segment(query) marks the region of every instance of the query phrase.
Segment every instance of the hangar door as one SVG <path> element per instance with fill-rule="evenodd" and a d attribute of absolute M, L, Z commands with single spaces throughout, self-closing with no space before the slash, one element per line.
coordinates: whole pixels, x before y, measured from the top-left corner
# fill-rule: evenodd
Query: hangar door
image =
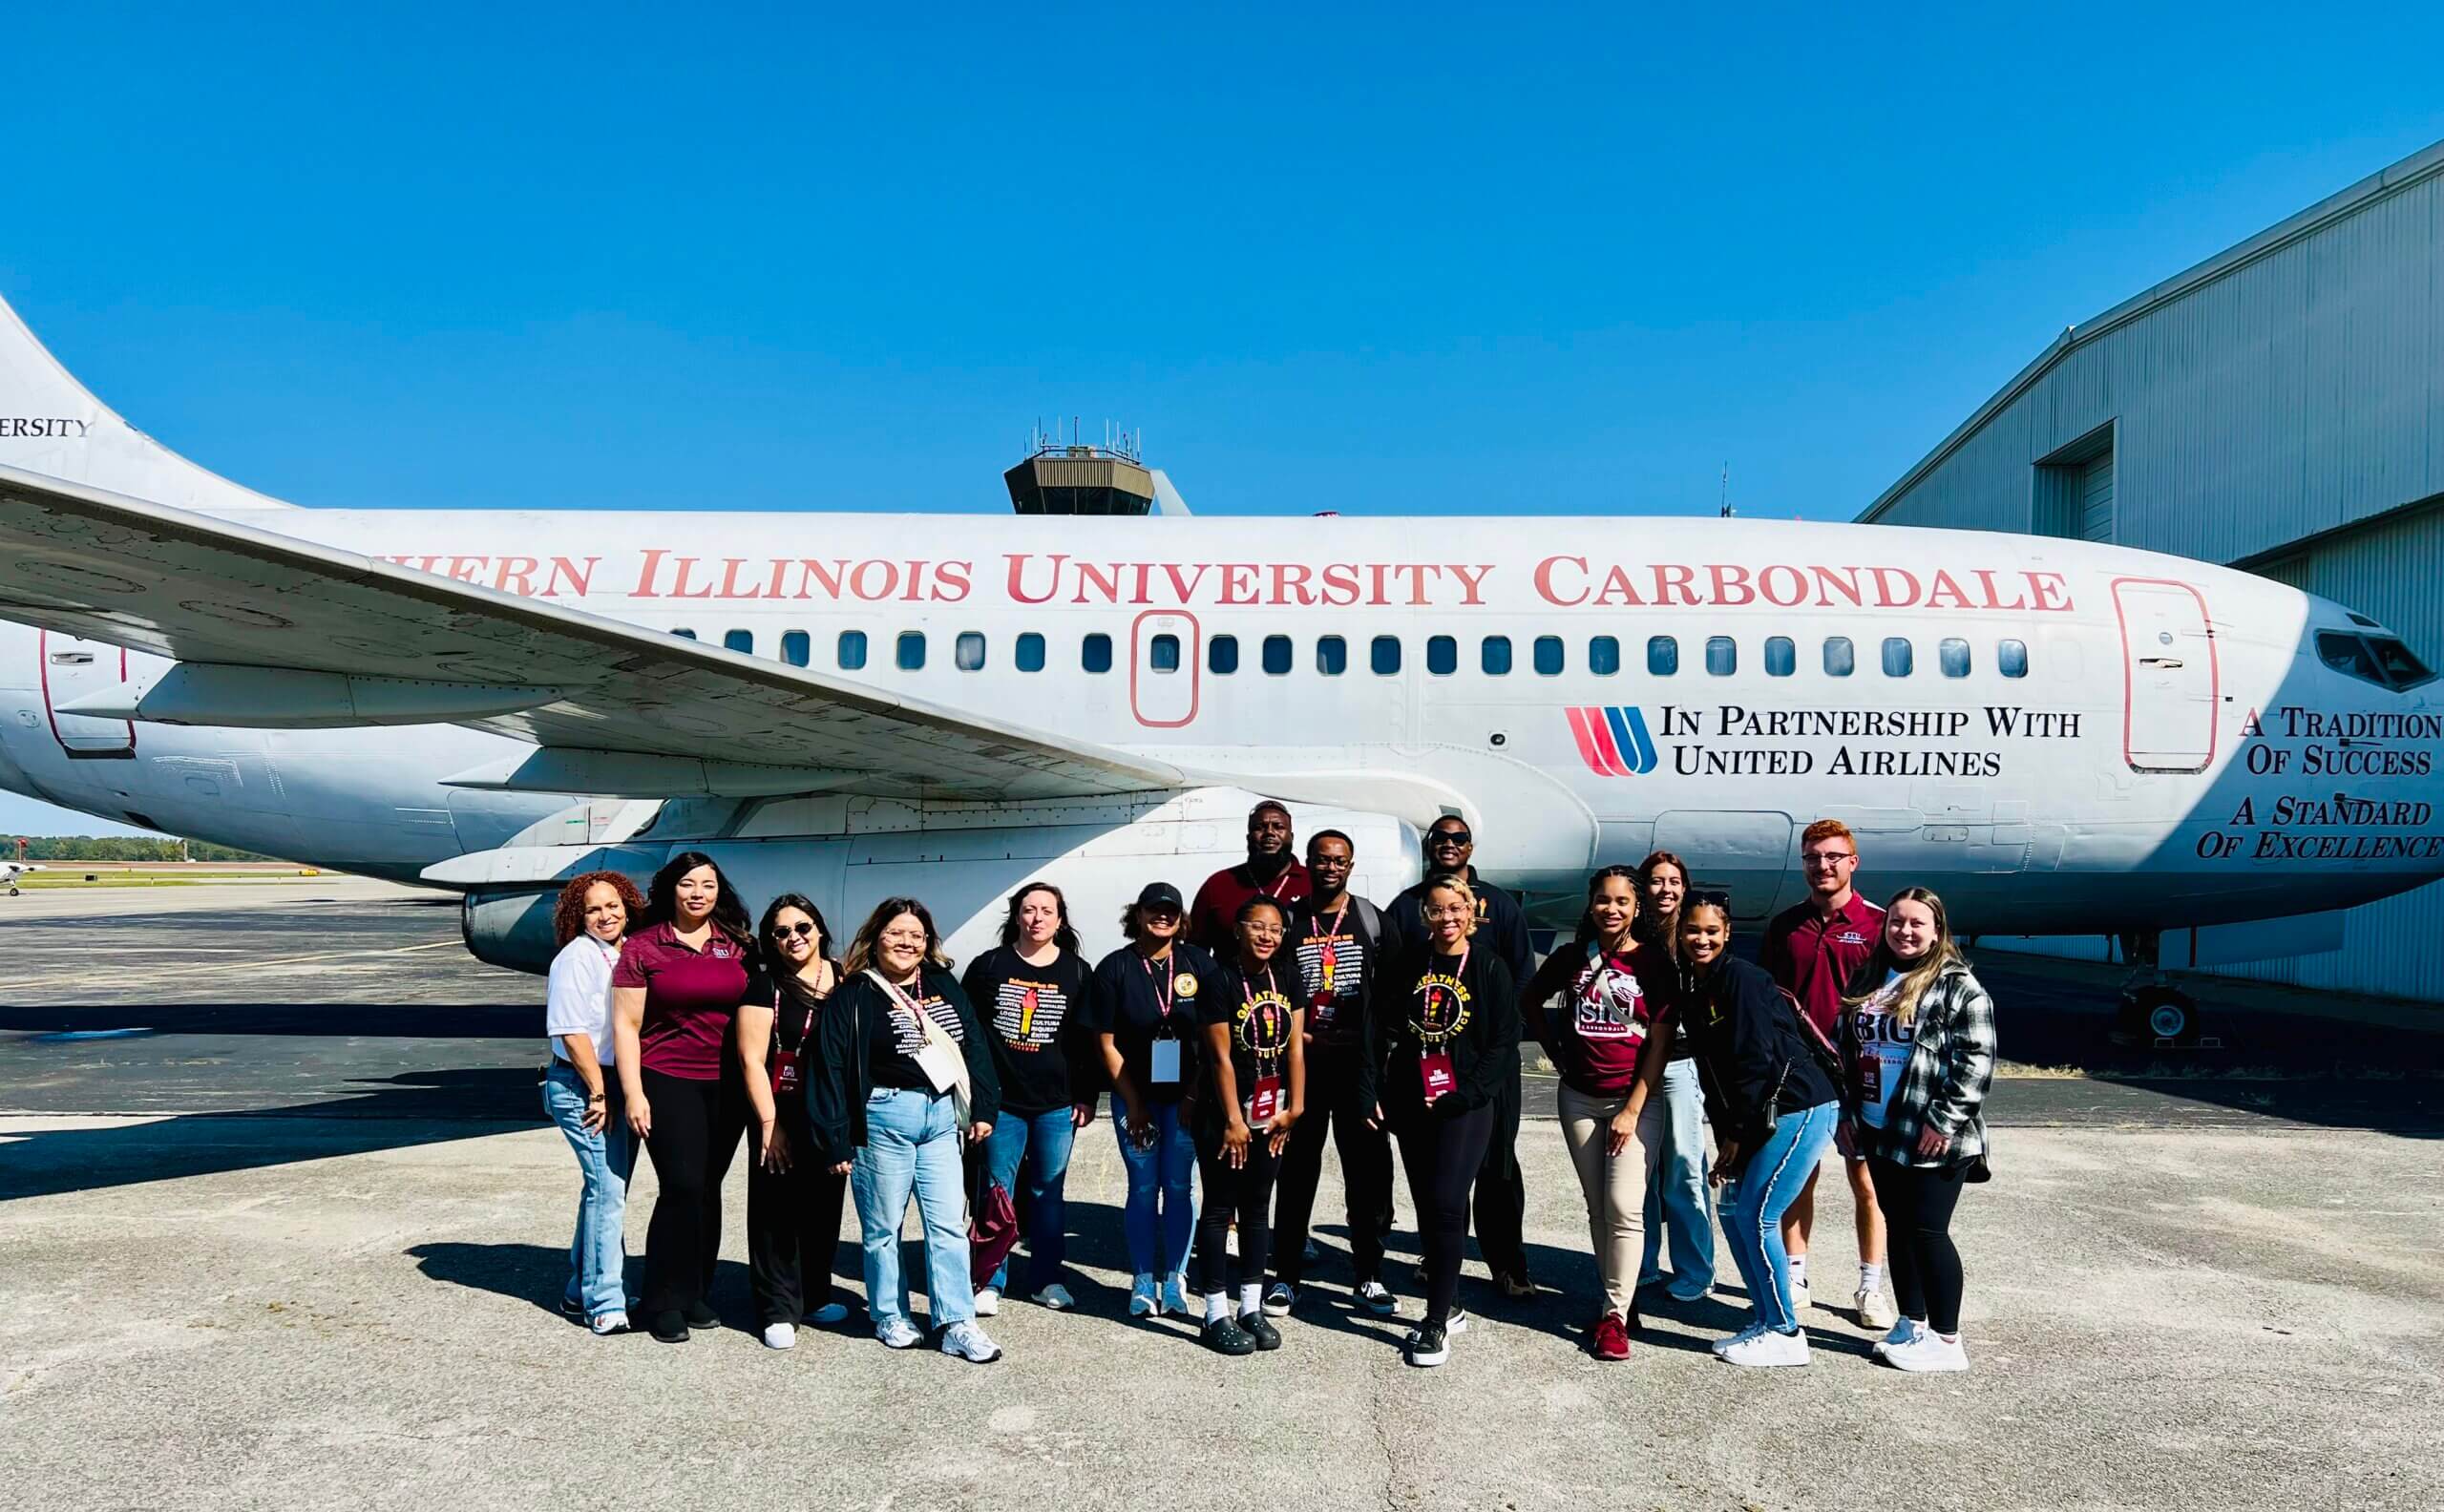
<path fill-rule="evenodd" d="M 2121 630 L 2125 677 L 2125 757 L 2133 771 L 2200 772 L 2209 765 L 2215 752 L 2219 676 L 2216 648 L 2203 598 L 2193 586 L 2170 579 L 2116 579 L 2113 590 Z"/>

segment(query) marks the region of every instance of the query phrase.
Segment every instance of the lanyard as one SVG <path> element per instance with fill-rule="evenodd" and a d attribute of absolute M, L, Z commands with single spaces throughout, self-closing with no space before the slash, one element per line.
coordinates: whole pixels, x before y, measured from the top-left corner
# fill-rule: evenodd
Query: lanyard
<path fill-rule="evenodd" d="M 1148 976 L 1158 1004 L 1158 1033 L 1169 1033 L 1169 1019 L 1172 1016 L 1176 972 L 1176 947 L 1165 956 L 1165 971 L 1160 985 L 1154 985 L 1155 975 L 1150 959 L 1140 954 L 1140 963 Z"/>
<path fill-rule="evenodd" d="M 1456 966 L 1450 975 L 1456 983 L 1464 981 L 1465 968 L 1473 943 L 1464 945 Z M 1433 975 L 1431 968 L 1431 957 L 1429 957 L 1429 975 Z M 1455 995 L 1455 1007 L 1458 1000 Z"/>
<path fill-rule="evenodd" d="M 1286 864 L 1272 881 L 1256 885 L 1255 892 L 1277 902 L 1281 900 L 1287 890 L 1290 867 Z"/>
<path fill-rule="evenodd" d="M 1250 974 L 1242 973 L 1243 1001 L 1252 1010 L 1256 1002 L 1253 984 L 1254 978 Z M 1278 996 L 1279 990 L 1273 961 L 1268 961 L 1262 969 L 1269 990 Z"/>
<path fill-rule="evenodd" d="M 1256 998 L 1252 975 L 1242 972 L 1241 976 L 1244 1002 L 1248 1011 L 1241 1041 L 1257 1061 L 1259 1074 L 1263 1074 L 1263 1068 L 1279 1060 L 1287 1045 L 1265 1046 L 1254 1043 Z M 1277 999 L 1282 996 L 1273 961 L 1268 961 L 1262 969 L 1269 992 Z"/>

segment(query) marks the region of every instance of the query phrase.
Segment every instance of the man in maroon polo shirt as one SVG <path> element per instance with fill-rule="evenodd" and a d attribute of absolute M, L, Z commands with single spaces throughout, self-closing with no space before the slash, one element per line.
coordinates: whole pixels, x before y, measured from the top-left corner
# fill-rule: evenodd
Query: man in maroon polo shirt
<path fill-rule="evenodd" d="M 1234 950 L 1236 914 L 1250 898 L 1260 893 L 1286 905 L 1307 899 L 1313 890 L 1309 871 L 1296 859 L 1291 816 L 1284 806 L 1267 798 L 1250 811 L 1247 831 L 1248 861 L 1211 873 L 1198 890 L 1189 916 L 1190 940 L 1224 959 Z"/>
<path fill-rule="evenodd" d="M 1830 1040 L 1852 976 L 1873 955 L 1884 927 L 1884 911 L 1857 895 L 1852 880 L 1858 858 L 1853 833 L 1839 820 L 1820 819 L 1803 830 L 1800 853 L 1810 897 L 1777 915 L 1766 930 L 1759 960 L 1778 984 L 1790 992 L 1818 1029 Z M 1864 1161 L 1844 1161 L 1853 1197 L 1861 1269 L 1853 1305 L 1864 1328 L 1886 1330 L 1894 1323 L 1894 1312 L 1883 1295 L 1886 1253 L 1885 1228 Z M 1813 1223 L 1816 1176 L 1811 1174 L 1808 1184 L 1781 1220 L 1794 1290 L 1802 1308 L 1806 1303 L 1806 1258 Z"/>

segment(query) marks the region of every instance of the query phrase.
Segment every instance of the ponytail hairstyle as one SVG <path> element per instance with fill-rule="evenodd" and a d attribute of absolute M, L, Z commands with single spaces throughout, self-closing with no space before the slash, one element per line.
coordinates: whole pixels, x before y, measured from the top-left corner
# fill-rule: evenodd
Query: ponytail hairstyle
<path fill-rule="evenodd" d="M 1582 946 L 1594 942 L 1600 934 L 1591 904 L 1606 881 L 1616 878 L 1627 880 L 1631 884 L 1633 939 L 1636 934 L 1636 926 L 1643 905 L 1643 880 L 1636 869 L 1624 865 L 1612 865 L 1601 869 L 1591 875 L 1588 882 L 1588 904 L 1576 927 L 1575 942 Z"/>
<path fill-rule="evenodd" d="M 1845 1007 L 1856 1007 L 1878 994 L 1887 976 L 1896 972 L 1903 973 L 1891 998 L 1890 1011 L 1896 1022 L 1904 1028 L 1911 1027 L 1924 994 L 1948 968 L 1968 964 L 1953 939 L 1945 907 L 1938 895 L 1928 888 L 1912 886 L 1896 892 L 1886 905 L 1886 913 L 1904 901 L 1920 903 L 1932 914 L 1936 936 L 1927 952 L 1913 963 L 1906 963 L 1892 955 L 1885 935 L 1880 934 L 1876 948 L 1853 976 L 1843 1000 Z"/>
<path fill-rule="evenodd" d="M 1014 948 L 1021 936 L 1021 914 L 1023 903 L 1032 894 L 1039 892 L 1048 894 L 1057 907 L 1058 922 L 1053 940 L 1056 948 L 1074 956 L 1080 954 L 1080 939 L 1071 922 L 1064 895 L 1059 887 L 1047 881 L 1038 880 L 1024 885 L 1011 894 L 1006 914 L 1000 931 L 1000 945 Z"/>

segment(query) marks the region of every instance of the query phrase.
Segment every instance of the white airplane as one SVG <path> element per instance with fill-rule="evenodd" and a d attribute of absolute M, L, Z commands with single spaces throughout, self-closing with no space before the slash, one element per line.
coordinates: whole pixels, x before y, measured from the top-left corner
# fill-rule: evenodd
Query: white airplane
<path fill-rule="evenodd" d="M 2134 934 L 2341 909 L 2444 875 L 2444 830 L 2433 819 L 2444 724 L 2429 672 L 2396 636 L 2343 606 L 2239 571 L 2084 541 L 1913 529 L 1694 518 L 1215 518 L 1011 515 L 300 510 L 250 493 L 167 452 L 94 399 L 9 312 L 0 322 L 0 787 L 93 814 L 313 864 L 460 891 L 468 945 L 482 959 L 539 971 L 554 880 L 602 864 L 643 874 L 684 847 L 714 853 L 755 903 L 785 886 L 812 895 L 843 930 L 895 892 L 928 897 L 964 953 L 987 937 L 1007 890 L 1037 874 L 1062 881 L 1092 940 L 1148 877 L 1189 886 L 1242 854 L 1240 820 L 1254 792 L 1291 801 L 1302 833 L 1331 823 L 1357 837 L 1360 888 L 1384 897 L 1418 875 L 1418 830 L 1444 813 L 1471 824 L 1480 870 L 1566 926 L 1591 868 L 1672 850 L 1751 921 L 1801 897 L 1795 836 L 1811 818 L 1841 817 L 1859 834 L 1868 894 L 1917 882 L 1940 891 L 1964 933 Z"/>
<path fill-rule="evenodd" d="M 41 865 L 17 861 L 0 861 L 0 886 L 5 886 L 9 896 L 21 895 L 20 878 L 27 874 L 44 870 Z"/>

